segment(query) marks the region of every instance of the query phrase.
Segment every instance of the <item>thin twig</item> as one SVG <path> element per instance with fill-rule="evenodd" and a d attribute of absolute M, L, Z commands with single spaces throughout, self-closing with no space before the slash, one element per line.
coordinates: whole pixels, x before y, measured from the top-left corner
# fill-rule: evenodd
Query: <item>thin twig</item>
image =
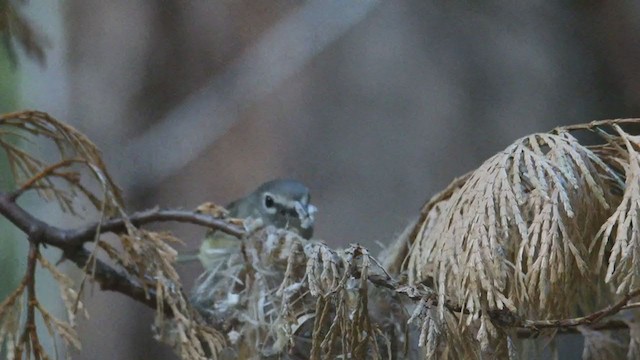
<path fill-rule="evenodd" d="M 629 303 L 621 308 L 621 310 L 625 310 L 629 309 L 636 308 L 640 307 L 640 302 L 635 302 L 633 303 Z"/>
<path fill-rule="evenodd" d="M 632 298 L 640 296 L 640 289 L 636 289 L 626 294 L 616 303 L 607 307 L 585 316 L 567 319 L 551 320 L 524 320 L 521 325 L 523 327 L 535 330 L 545 328 L 559 328 L 576 327 L 582 325 L 590 325 L 598 322 L 604 318 L 615 314 L 622 310 Z"/>
<path fill-rule="evenodd" d="M 602 126 L 611 126 L 614 124 L 637 124 L 640 118 L 622 118 L 618 119 L 614 119 L 600 120 L 592 121 L 588 123 L 580 124 L 567 125 L 558 127 L 552 130 L 552 133 L 559 133 L 563 131 L 589 130 Z"/>
<path fill-rule="evenodd" d="M 9 198 L 14 201 L 21 195 L 28 190 L 32 189 L 37 182 L 46 178 L 54 173 L 58 169 L 63 167 L 67 167 L 75 163 L 86 163 L 86 160 L 78 158 L 73 159 L 66 159 L 59 162 L 51 165 L 45 168 L 25 182 L 20 188 L 13 192 L 9 194 Z"/>
<path fill-rule="evenodd" d="M 623 310 L 640 307 L 640 302 L 629 303 L 630 299 L 640 296 L 640 288 L 626 294 L 616 303 L 582 317 L 552 320 L 524 320 L 517 315 L 505 309 L 488 314 L 493 321 L 504 327 L 516 328 L 518 336 L 524 338 L 535 336 L 541 329 L 555 328 L 562 332 L 573 333 L 578 333 L 577 326 L 587 325 L 596 330 L 612 330 L 627 329 L 629 325 L 619 320 L 610 320 L 602 323 L 603 319 L 616 314 Z M 438 303 L 438 298 L 435 292 L 425 285 L 415 286 L 402 285 L 397 281 L 389 276 L 384 277 L 374 274 L 370 274 L 367 279 L 376 286 L 389 289 L 414 301 L 418 301 L 422 299 L 429 299 L 435 307 Z M 443 306 L 452 313 L 468 313 L 465 309 L 449 300 Z M 359 278 L 361 274 L 359 270 L 356 268 L 352 270 L 351 276 Z"/>
<path fill-rule="evenodd" d="M 127 219 L 121 218 L 112 219 L 102 222 L 100 229 L 100 233 L 122 233 L 126 231 L 126 220 L 135 226 L 140 226 L 151 223 L 162 222 L 172 222 L 189 223 L 217 230 L 233 236 L 240 239 L 245 233 L 244 229 L 220 219 L 204 214 L 192 211 L 178 210 L 163 210 L 157 208 L 132 214 Z M 98 222 L 78 229 L 67 231 L 68 241 L 76 244 L 85 242 L 92 241 L 98 227 Z"/>
<path fill-rule="evenodd" d="M 628 324 L 621 320 L 609 320 L 596 323 L 589 326 L 591 330 L 598 331 L 605 331 L 628 330 Z M 540 335 L 540 329 L 522 328 L 517 328 L 516 333 L 517 337 L 523 339 L 530 338 L 534 338 Z M 577 327 L 556 328 L 553 330 L 560 334 L 581 334 Z"/>

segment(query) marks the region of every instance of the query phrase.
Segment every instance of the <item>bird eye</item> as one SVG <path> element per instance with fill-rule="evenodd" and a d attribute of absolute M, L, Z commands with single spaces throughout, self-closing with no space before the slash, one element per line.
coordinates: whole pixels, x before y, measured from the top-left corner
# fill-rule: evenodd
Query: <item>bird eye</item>
<path fill-rule="evenodd" d="M 274 202 L 273 198 L 269 195 L 268 194 L 265 198 L 265 206 L 268 208 L 272 208 L 274 206 Z"/>

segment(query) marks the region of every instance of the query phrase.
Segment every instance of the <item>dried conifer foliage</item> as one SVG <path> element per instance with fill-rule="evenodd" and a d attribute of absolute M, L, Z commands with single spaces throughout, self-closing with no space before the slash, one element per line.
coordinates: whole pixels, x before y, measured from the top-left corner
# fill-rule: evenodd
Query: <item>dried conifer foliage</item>
<path fill-rule="evenodd" d="M 383 252 L 380 263 L 365 247 L 355 244 L 336 250 L 317 240 L 305 240 L 286 230 L 248 226 L 242 220 L 225 218 L 224 211 L 215 212 L 153 209 L 129 215 L 95 145 L 81 133 L 41 112 L 27 111 L 0 116 L 0 148 L 8 161 L 16 189 L 0 189 L 0 213 L 28 236 L 29 248 L 26 273 L 17 288 L 0 303 L 0 350 L 13 359 L 55 357 L 42 347 L 43 333 L 73 348 L 80 348 L 80 335 L 75 331 L 76 314 L 84 312 L 81 299 L 85 283 L 96 282 L 102 289 L 117 291 L 157 310 L 154 325 L 158 339 L 171 344 L 181 359 L 337 359 L 456 359 L 509 358 L 535 356 L 563 332 L 579 332 L 585 337 L 584 358 L 640 358 L 640 333 L 636 313 L 640 291 L 640 239 L 638 235 L 640 196 L 640 139 L 628 129 L 640 119 L 609 120 L 561 128 L 524 137 L 449 186 L 426 203 L 415 222 Z M 175 267 L 177 238 L 170 234 L 142 229 L 145 223 L 179 221 L 227 233 L 238 238 L 238 246 L 229 248 L 199 279 L 190 296 L 184 294 Z M 27 192 L 36 192 L 43 201 L 53 201 L 68 215 L 98 218 L 78 229 L 62 229 L 34 217 L 16 202 Z M 49 272 L 57 283 L 68 314 L 61 320 L 49 312 L 37 298 L 35 283 L 37 271 Z M 40 253 L 42 245 L 54 246 L 88 275 L 78 286 Z M 595 145 L 583 145 L 576 136 L 579 131 L 597 137 Z M 46 332 L 37 330 L 41 319 Z"/>
<path fill-rule="evenodd" d="M 80 349 L 80 340 L 75 328 L 75 318 L 78 311 L 84 312 L 80 296 L 85 280 L 77 288 L 70 279 L 41 255 L 41 246 L 45 244 L 60 248 L 63 252 L 63 258 L 73 261 L 84 270 L 90 280 L 96 280 L 103 289 L 121 291 L 156 308 L 158 329 L 164 326 L 166 313 L 171 315 L 173 330 L 179 337 L 177 349 L 184 359 L 206 359 L 204 347 L 218 351 L 225 341 L 217 331 L 200 325 L 193 320 L 190 305 L 181 290 L 180 280 L 173 266 L 177 252 L 169 245 L 179 240 L 167 233 L 148 231 L 135 226 L 123 208 L 120 192 L 109 175 L 98 150 L 90 140 L 73 128 L 41 112 L 27 111 L 0 116 L 0 148 L 4 152 L 17 187 L 14 191 L 0 193 L 0 212 L 28 235 L 30 245 L 27 270 L 17 289 L 0 303 L 0 352 L 4 349 L 9 359 L 46 359 L 55 354 L 47 354 L 41 343 L 41 334 L 37 328 L 37 320 L 42 319 L 48 333 L 54 340 L 61 339 L 67 345 Z M 35 191 L 43 201 L 55 201 L 63 212 L 81 217 L 92 212 L 84 206 L 92 204 L 99 221 L 85 228 L 65 230 L 47 224 L 33 217 L 16 203 L 19 198 L 29 191 Z M 67 310 L 66 319 L 58 319 L 45 308 L 36 295 L 35 278 L 36 271 L 48 271 L 60 287 L 60 296 Z M 109 243 L 100 237 L 101 231 L 118 234 L 115 242 Z M 89 242 L 95 243 L 94 247 L 84 247 Z"/>
<path fill-rule="evenodd" d="M 638 139 L 623 129 L 638 120 L 617 120 L 559 128 L 550 132 L 524 137 L 448 187 L 425 205 L 418 220 L 383 254 L 383 266 L 357 246 L 335 251 L 320 243 L 269 233 L 255 233 L 245 239 L 243 252 L 221 260 L 217 267 L 202 276 L 192 298 L 207 319 L 233 339 L 227 357 L 251 358 L 285 354 L 291 358 L 409 358 L 503 358 L 540 354 L 559 329 L 569 328 L 585 335 L 585 358 L 596 358 L 603 354 L 627 354 L 629 358 L 636 358 L 638 341 L 632 299 L 640 295 L 638 287 L 636 208 L 639 204 Z M 594 133 L 600 141 L 597 145 L 585 146 L 574 136 L 578 131 Z M 540 334 L 539 340 L 527 339 Z"/>
<path fill-rule="evenodd" d="M 633 293 L 640 285 L 640 256 L 638 218 L 640 175 L 639 138 L 624 130 L 625 126 L 639 120 L 626 119 L 557 128 L 549 133 L 536 134 L 524 137 L 486 161 L 476 170 L 455 181 L 423 207 L 420 218 L 395 245 L 395 252 L 385 260 L 387 265 L 406 274 L 410 283 L 430 283 L 438 297 L 437 315 L 443 336 L 439 354 L 451 358 L 507 355 L 514 352 L 516 331 L 503 325 L 525 325 L 538 320 L 571 318 L 591 313 L 614 303 L 623 295 Z M 576 131 L 591 132 L 600 139 L 599 145 L 583 146 L 574 136 Z M 593 355 L 589 349 L 605 346 L 607 336 L 586 336 L 585 357 Z M 460 305 L 460 313 L 450 312 L 445 306 L 449 301 Z M 637 357 L 637 345 L 628 351 L 630 359 Z M 505 324 L 501 324 L 500 314 L 510 314 Z M 609 347 L 620 347 L 620 341 L 609 341 Z M 622 320 L 634 319 L 630 310 Z M 601 342 L 594 347 L 591 340 Z"/>

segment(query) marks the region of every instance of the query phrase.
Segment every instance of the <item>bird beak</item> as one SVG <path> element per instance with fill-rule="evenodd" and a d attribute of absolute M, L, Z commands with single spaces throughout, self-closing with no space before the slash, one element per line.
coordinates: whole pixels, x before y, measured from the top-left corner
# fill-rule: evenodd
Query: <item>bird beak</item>
<path fill-rule="evenodd" d="M 303 229 L 307 229 L 313 225 L 314 221 L 314 215 L 317 211 L 317 208 L 313 205 L 310 204 L 305 207 L 304 205 L 299 202 L 295 202 L 295 207 L 296 211 L 301 222 L 301 226 Z"/>

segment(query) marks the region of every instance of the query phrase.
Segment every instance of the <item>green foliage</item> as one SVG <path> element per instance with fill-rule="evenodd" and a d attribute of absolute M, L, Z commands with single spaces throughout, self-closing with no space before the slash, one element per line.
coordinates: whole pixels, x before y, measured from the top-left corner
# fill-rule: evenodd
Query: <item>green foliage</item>
<path fill-rule="evenodd" d="M 17 287 L 19 280 L 19 274 L 24 270 L 20 268 L 17 254 L 19 250 L 17 245 L 23 245 L 22 242 L 12 241 L 18 235 L 13 226 L 12 227 L 3 217 L 0 221 L 0 275 L 0 299 L 5 299 L 13 289 Z M 6 49 L 0 47 L 0 112 L 6 112 L 14 108 L 17 104 L 17 76 L 12 69 L 9 58 L 6 53 Z M 14 187 L 13 181 L 10 175 L 9 168 L 6 157 L 0 157 L 0 189 Z M 0 357 L 4 356 L 0 351 Z"/>

